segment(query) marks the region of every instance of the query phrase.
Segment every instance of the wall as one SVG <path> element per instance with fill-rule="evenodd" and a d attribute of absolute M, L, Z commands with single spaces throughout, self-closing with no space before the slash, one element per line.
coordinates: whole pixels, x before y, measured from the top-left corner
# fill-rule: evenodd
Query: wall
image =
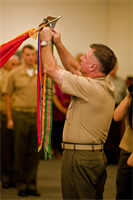
<path fill-rule="evenodd" d="M 118 58 L 119 66 L 119 75 L 123 77 L 126 75 L 130 75 L 132 72 L 133 65 L 132 61 L 133 57 L 133 51 L 132 47 L 133 47 L 132 43 L 133 33 L 133 9 L 131 5 L 131 2 L 133 6 L 133 2 L 129 1 L 110 1 L 108 7 L 108 24 L 109 24 L 107 32 L 107 44 L 113 49 L 114 49 L 116 54 Z"/>
<path fill-rule="evenodd" d="M 79 52 L 85 53 L 89 48 L 89 43 L 102 43 L 109 46 L 116 54 L 118 58 L 119 66 L 118 75 L 124 79 L 128 76 L 133 76 L 133 55 L 133 41 L 132 37 L 133 33 L 133 1 L 131 0 L 66 0 L 0 0 L 0 43 L 6 42 L 12 39 L 18 35 L 32 28 L 38 27 L 42 20 L 48 16 L 63 16 L 57 23 L 56 27 L 61 33 L 61 37 L 64 44 L 74 57 Z M 24 42 L 20 48 L 20 51 L 23 45 L 30 43 L 34 45 L 37 50 L 37 40 L 30 38 Z M 59 65 L 62 65 L 56 51 L 54 48 L 54 54 Z"/>

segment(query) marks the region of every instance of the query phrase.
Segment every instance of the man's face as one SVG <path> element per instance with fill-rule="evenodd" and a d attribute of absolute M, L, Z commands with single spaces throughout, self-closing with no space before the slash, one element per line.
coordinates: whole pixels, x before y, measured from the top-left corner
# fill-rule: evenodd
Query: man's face
<path fill-rule="evenodd" d="M 15 55 L 14 55 L 5 63 L 4 67 L 8 70 L 11 70 L 17 67 L 20 63 L 19 57 Z"/>
<path fill-rule="evenodd" d="M 80 57 L 81 63 L 80 70 L 83 75 L 85 75 L 87 73 L 88 75 L 89 71 L 88 69 L 91 67 L 93 59 L 92 61 L 92 52 L 95 50 L 91 49 L 90 49 L 84 56 Z"/>
<path fill-rule="evenodd" d="M 23 54 L 22 53 L 22 58 L 24 62 L 26 65 L 27 66 L 31 67 L 35 64 L 36 58 L 36 53 L 34 49 L 25 48 Z"/>
<path fill-rule="evenodd" d="M 11 58 L 13 59 L 9 60 L 9 69 L 11 70 L 15 68 L 19 65 L 20 61 L 19 63 L 19 58 Z"/>

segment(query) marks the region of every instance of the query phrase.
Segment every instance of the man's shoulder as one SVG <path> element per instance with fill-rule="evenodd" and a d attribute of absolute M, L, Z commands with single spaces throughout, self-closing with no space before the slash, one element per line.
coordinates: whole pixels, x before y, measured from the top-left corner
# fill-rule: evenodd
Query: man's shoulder
<path fill-rule="evenodd" d="M 3 67 L 1 68 L 0 69 L 0 76 L 2 76 L 8 72 L 8 70 Z"/>
<path fill-rule="evenodd" d="M 9 72 L 9 76 L 13 76 L 11 75 L 15 76 L 13 75 L 19 75 L 19 74 L 23 69 L 23 65 L 19 65 L 19 66 L 13 69 Z"/>
<path fill-rule="evenodd" d="M 109 91 L 112 93 L 113 91 L 114 95 L 116 91 L 114 83 L 111 82 L 113 81 L 111 81 L 106 77 L 101 77 L 96 79 L 96 83 L 99 83 L 97 85 L 99 86 L 106 91 L 108 90 Z"/>

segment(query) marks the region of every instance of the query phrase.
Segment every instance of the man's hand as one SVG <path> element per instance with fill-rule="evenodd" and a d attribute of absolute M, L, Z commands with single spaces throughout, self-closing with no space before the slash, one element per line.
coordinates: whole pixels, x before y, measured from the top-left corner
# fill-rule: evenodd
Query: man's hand
<path fill-rule="evenodd" d="M 127 88 L 127 96 L 130 100 L 131 98 L 131 96 L 129 90 Z"/>
<path fill-rule="evenodd" d="M 61 43 L 61 39 L 60 32 L 58 31 L 54 28 L 55 29 L 51 29 L 48 27 L 44 27 L 42 31 L 41 32 L 41 40 L 44 41 L 44 40 L 47 41 L 51 41 L 53 36 L 53 41 L 55 46 L 59 46 Z"/>
<path fill-rule="evenodd" d="M 13 120 L 11 119 L 7 121 L 7 128 L 9 129 L 13 129 Z"/>
<path fill-rule="evenodd" d="M 51 42 L 51 41 L 53 34 L 50 28 L 48 27 L 44 27 L 42 31 L 41 32 L 41 40 L 43 41 L 47 41 Z"/>
<path fill-rule="evenodd" d="M 60 32 L 58 31 L 54 28 L 53 30 L 52 28 L 53 37 L 53 41 L 55 46 L 59 46 L 61 43 L 61 39 Z"/>

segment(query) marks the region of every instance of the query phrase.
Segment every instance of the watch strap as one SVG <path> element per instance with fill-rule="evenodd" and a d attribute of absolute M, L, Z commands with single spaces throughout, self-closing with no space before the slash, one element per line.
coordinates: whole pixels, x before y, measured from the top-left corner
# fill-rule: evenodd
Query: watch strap
<path fill-rule="evenodd" d="M 48 41 L 42 41 L 41 43 L 41 47 L 45 46 L 49 44 L 52 45 L 52 43 Z"/>

